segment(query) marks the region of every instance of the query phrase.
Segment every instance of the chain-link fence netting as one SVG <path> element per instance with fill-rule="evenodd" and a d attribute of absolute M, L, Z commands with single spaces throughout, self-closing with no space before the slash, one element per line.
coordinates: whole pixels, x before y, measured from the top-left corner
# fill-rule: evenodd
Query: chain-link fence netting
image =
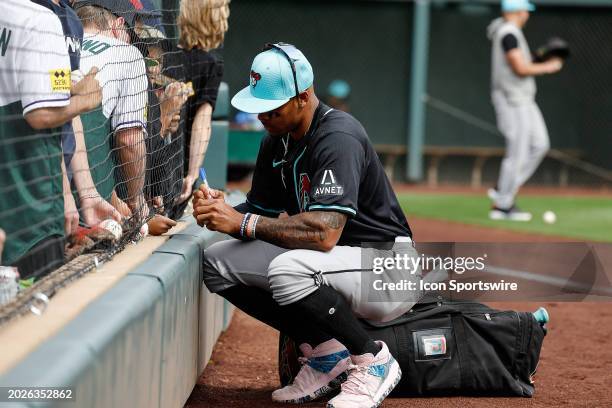
<path fill-rule="evenodd" d="M 204 176 L 201 170 L 211 132 L 211 119 L 223 73 L 223 60 L 216 50 L 222 43 L 228 26 L 229 0 L 152 1 L 148 0 L 5 0 L 0 5 L 0 257 L 0 323 L 28 309 L 35 311 L 60 287 L 107 260 L 131 242 L 138 241 L 148 234 L 159 235 L 169 230 L 183 214 L 193 191 Z"/>

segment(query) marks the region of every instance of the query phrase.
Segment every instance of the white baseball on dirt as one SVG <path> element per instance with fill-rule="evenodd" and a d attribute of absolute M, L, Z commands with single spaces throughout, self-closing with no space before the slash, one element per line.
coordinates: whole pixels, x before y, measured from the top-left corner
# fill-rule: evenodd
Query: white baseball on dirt
<path fill-rule="evenodd" d="M 111 233 L 112 233 L 115 238 L 115 240 L 119 240 L 121 237 L 123 232 L 122 229 L 121 225 L 116 221 L 112 219 L 106 219 L 100 223 L 100 227 L 105 229 Z"/>
<path fill-rule="evenodd" d="M 543 218 L 544 222 L 548 224 L 552 224 L 556 222 L 557 218 L 556 214 L 552 211 L 548 210 L 550 211 L 547 211 L 543 214 Z"/>

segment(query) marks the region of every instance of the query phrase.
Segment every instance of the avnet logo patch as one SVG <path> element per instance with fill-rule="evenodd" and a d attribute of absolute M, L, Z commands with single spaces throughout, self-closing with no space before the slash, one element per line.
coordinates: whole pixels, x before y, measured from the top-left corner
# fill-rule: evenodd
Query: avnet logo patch
<path fill-rule="evenodd" d="M 342 186 L 338 184 L 335 176 L 333 170 L 329 169 L 325 169 L 319 184 L 314 188 L 313 197 L 328 196 L 342 196 L 344 191 Z"/>

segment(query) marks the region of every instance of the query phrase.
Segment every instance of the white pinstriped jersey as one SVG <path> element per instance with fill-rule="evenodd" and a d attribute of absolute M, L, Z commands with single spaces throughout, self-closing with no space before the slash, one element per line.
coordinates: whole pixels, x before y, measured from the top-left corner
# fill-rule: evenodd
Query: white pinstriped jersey
<path fill-rule="evenodd" d="M 25 119 L 24 115 L 40 108 L 64 107 L 70 103 L 70 62 L 60 21 L 52 11 L 29 1 L 1 0 L 0 5 L 0 226 L 6 231 L 7 239 L 2 260 L 5 265 L 11 265 L 44 238 L 64 235 L 60 136 L 59 129 L 34 130 Z"/>

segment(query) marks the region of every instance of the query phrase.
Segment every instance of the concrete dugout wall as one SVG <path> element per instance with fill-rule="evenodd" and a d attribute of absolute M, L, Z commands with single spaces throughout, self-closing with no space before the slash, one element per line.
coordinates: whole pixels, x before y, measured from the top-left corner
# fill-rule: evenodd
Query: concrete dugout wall
<path fill-rule="evenodd" d="M 130 272 L 108 291 L 94 301 L 55 335 L 44 342 L 19 363 L 0 377 L 0 386 L 55 387 L 70 387 L 74 389 L 75 403 L 49 403 L 7 404 L 11 407 L 43 407 L 64 406 L 92 408 L 97 407 L 182 407 L 190 394 L 199 375 L 205 368 L 217 338 L 229 323 L 233 308 L 221 298 L 211 294 L 202 286 L 201 267 L 202 249 L 226 237 L 191 224 L 175 234 L 156 250 L 141 264 Z M 233 196 L 233 202 L 242 201 L 242 196 Z"/>

